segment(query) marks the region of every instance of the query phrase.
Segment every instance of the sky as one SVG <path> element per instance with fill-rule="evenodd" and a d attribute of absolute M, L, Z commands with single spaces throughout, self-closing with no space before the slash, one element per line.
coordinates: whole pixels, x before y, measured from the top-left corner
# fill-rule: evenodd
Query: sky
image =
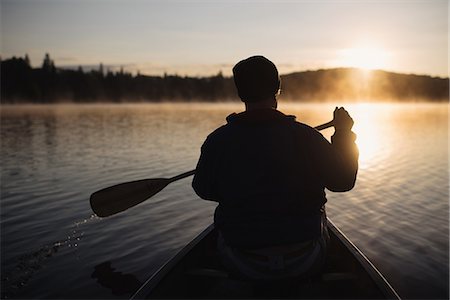
<path fill-rule="evenodd" d="M 33 66 L 41 66 L 45 53 L 49 53 L 57 67 L 68 66 L 97 66 L 101 63 L 106 67 L 113 70 L 122 67 L 129 72 L 153 75 L 172 74 L 195 76 L 206 76 L 216 74 L 220 71 L 230 76 L 232 66 L 240 60 L 253 55 L 264 55 L 276 64 L 281 74 L 299 71 L 341 67 L 355 67 L 448 77 L 448 22 L 449 0 L 385 0 L 371 1 L 367 0 L 263 1 L 212 0 L 208 1 L 134 0 L 26 0 L 1 0 L 1 59 L 28 54 Z"/>

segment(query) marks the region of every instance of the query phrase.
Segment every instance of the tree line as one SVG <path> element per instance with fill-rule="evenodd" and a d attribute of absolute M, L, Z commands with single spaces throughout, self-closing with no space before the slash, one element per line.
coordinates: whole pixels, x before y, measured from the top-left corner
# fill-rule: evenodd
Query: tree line
<path fill-rule="evenodd" d="M 109 70 L 105 72 L 102 63 L 96 70 L 84 71 L 81 66 L 73 70 L 56 67 L 54 62 L 47 53 L 40 68 L 32 68 L 28 56 L 11 58 L 1 62 L 1 103 L 21 103 L 98 102 L 147 102 L 170 101 L 211 101 L 238 100 L 232 77 L 223 76 L 221 72 L 214 76 L 204 77 L 193 77 L 173 75 L 156 76 L 136 75 L 121 70 L 114 72 Z M 351 68 L 338 68 L 313 71 L 298 72 L 281 76 L 282 85 L 281 99 L 294 101 L 379 100 L 388 100 L 409 101 L 414 100 L 437 101 L 449 101 L 449 82 L 448 78 L 403 74 L 381 71 L 367 71 Z"/>

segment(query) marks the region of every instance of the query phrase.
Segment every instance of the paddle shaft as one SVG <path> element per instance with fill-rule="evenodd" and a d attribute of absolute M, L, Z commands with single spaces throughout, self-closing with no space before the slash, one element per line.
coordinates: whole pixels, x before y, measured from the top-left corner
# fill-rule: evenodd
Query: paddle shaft
<path fill-rule="evenodd" d="M 181 174 L 180 174 L 169 179 L 171 183 L 172 182 L 191 176 L 195 174 L 195 169 Z M 319 131 L 320 131 L 328 128 L 334 126 L 334 125 L 333 121 L 331 121 L 315 127 L 314 128 Z"/>
<path fill-rule="evenodd" d="M 180 174 L 169 179 L 171 183 L 172 182 L 191 176 L 195 174 L 195 169 L 181 174 Z"/>
<path fill-rule="evenodd" d="M 334 126 L 334 124 L 333 120 L 331 121 L 330 121 L 321 125 L 314 127 L 316 130 L 320 131 Z"/>

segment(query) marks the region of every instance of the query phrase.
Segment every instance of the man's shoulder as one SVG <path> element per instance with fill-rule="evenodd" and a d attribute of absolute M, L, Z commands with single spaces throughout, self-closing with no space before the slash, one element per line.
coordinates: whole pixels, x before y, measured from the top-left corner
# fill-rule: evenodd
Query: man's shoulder
<path fill-rule="evenodd" d="M 294 122 L 296 127 L 297 128 L 301 130 L 305 130 L 309 131 L 310 130 L 315 130 L 315 129 L 308 125 L 304 123 L 297 121 Z"/>
<path fill-rule="evenodd" d="M 254 124 L 259 122 L 257 121 L 253 122 L 246 120 L 249 116 L 245 113 L 233 113 L 229 115 L 226 119 L 227 123 L 219 127 L 209 134 L 207 140 L 211 143 L 227 140 L 227 138 L 237 135 L 241 133 L 243 127 L 250 127 Z M 318 137 L 322 136 L 321 133 L 314 128 L 308 125 L 303 123 L 296 120 L 296 116 L 292 115 L 286 115 L 278 111 L 272 112 L 273 116 L 268 120 L 276 123 L 274 124 L 284 124 L 287 131 L 289 127 L 290 128 L 295 130 L 299 134 L 303 136 L 314 136 Z"/>
<path fill-rule="evenodd" d="M 326 141 L 327 141 L 325 137 L 316 129 L 315 128 L 303 123 L 296 121 L 295 122 L 295 128 L 297 133 L 300 139 L 301 138 L 307 140 L 309 143 L 316 144 L 318 143 L 321 144 Z"/>
<path fill-rule="evenodd" d="M 306 124 L 295 120 L 294 123 L 295 128 L 300 131 L 307 132 L 311 134 L 315 134 L 319 133 L 320 134 L 316 129 Z"/>
<path fill-rule="evenodd" d="M 221 135 L 227 134 L 230 130 L 230 126 L 229 124 L 225 124 L 223 125 L 222 125 L 210 133 L 209 136 L 214 137 L 223 136 Z"/>
<path fill-rule="evenodd" d="M 230 133 L 230 129 L 231 129 L 229 124 L 224 124 L 213 131 L 208 135 L 206 141 L 211 144 L 212 143 L 216 143 L 222 140 L 227 137 Z"/>

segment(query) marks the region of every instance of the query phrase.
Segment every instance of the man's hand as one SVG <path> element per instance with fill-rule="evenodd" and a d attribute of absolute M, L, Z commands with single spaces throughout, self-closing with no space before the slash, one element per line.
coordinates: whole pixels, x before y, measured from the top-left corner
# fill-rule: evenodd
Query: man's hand
<path fill-rule="evenodd" d="M 354 123 L 353 119 L 352 119 L 347 111 L 342 107 L 338 108 L 339 107 L 336 107 L 333 114 L 334 118 L 333 119 L 334 126 L 336 131 L 350 131 Z"/>

